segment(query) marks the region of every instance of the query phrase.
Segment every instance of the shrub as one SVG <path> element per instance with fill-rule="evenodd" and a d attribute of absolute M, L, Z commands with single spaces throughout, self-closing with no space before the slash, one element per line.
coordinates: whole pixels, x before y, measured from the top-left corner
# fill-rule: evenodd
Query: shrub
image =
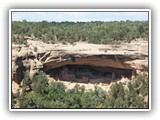
<path fill-rule="evenodd" d="M 19 98 L 20 100 L 20 108 L 144 108 L 148 107 L 148 102 L 143 99 L 148 96 L 147 90 L 148 92 L 148 87 L 147 76 L 145 75 L 140 75 L 136 76 L 134 80 L 128 84 L 128 89 L 124 89 L 122 83 L 117 83 L 113 84 L 108 92 L 104 91 L 102 88 L 95 86 L 95 89 L 93 90 L 86 91 L 85 87 L 78 84 L 75 85 L 74 88 L 67 90 L 65 85 L 61 82 L 53 82 L 49 84 L 46 76 L 45 73 L 41 72 L 39 74 L 34 76 L 32 80 L 32 88 L 33 88 L 32 92 L 26 92 L 26 89 L 22 91 L 22 92 Z M 28 84 L 29 78 L 27 74 L 25 74 L 24 81 L 24 87 Z"/>

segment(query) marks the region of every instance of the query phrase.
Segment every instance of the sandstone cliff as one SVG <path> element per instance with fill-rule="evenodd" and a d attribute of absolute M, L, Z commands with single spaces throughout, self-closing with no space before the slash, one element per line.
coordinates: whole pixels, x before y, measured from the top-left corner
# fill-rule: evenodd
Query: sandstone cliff
<path fill-rule="evenodd" d="M 28 40 L 28 44 L 27 46 L 21 45 L 12 45 L 12 80 L 19 84 L 20 84 L 23 78 L 23 72 L 25 71 L 29 72 L 30 77 L 32 78 L 34 74 L 35 74 L 41 70 L 47 72 L 55 68 L 57 68 L 68 65 L 85 65 L 95 67 L 99 67 L 95 69 L 103 70 L 108 72 L 110 70 L 105 68 L 108 68 L 117 69 L 118 73 L 121 70 L 130 70 L 136 73 L 139 71 L 147 71 L 148 69 L 148 45 L 147 41 L 140 42 L 136 42 L 120 45 L 99 45 L 83 43 L 79 42 L 74 45 L 50 44 L 46 44 L 39 41 L 36 41 Z"/>

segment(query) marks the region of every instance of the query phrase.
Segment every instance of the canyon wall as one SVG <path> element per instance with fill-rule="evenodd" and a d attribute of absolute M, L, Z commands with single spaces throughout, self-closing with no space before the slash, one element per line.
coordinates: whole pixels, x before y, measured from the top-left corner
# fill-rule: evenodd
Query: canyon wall
<path fill-rule="evenodd" d="M 52 44 L 48 44 L 37 41 L 27 40 L 28 44 L 27 46 L 23 45 L 12 45 L 12 80 L 19 84 L 20 84 L 23 78 L 23 74 L 26 70 L 29 74 L 30 78 L 32 78 L 34 74 L 38 73 L 41 70 L 47 73 L 51 72 L 54 69 L 69 65 L 86 66 L 94 67 L 97 71 L 115 73 L 117 73 L 124 73 L 119 71 L 127 70 L 131 71 L 135 74 L 139 71 L 147 71 L 148 69 L 148 42 L 146 41 L 138 43 L 138 42 L 119 45 L 99 45 L 91 44 L 80 42 L 73 45 Z M 84 77 L 80 80 L 85 79 L 84 81 L 86 81 L 87 77 Z M 89 81 L 95 83 L 94 80 Z M 77 79 L 77 81 L 81 81 L 79 80 Z M 111 71 L 114 70 L 114 72 Z"/>

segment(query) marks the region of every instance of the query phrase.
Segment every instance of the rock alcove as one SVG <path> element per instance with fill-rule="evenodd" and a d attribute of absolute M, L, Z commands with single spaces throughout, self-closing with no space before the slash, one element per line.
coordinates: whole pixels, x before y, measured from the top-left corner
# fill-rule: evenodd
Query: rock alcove
<path fill-rule="evenodd" d="M 31 80 L 34 75 L 39 73 L 39 71 L 43 71 L 50 77 L 56 80 L 65 81 L 75 82 L 80 83 L 109 83 L 113 81 L 116 81 L 124 77 L 130 78 L 136 74 L 138 74 L 138 71 L 147 71 L 148 65 L 148 53 L 147 48 L 148 42 L 140 43 L 130 43 L 122 45 L 98 45 L 79 43 L 75 45 L 50 44 L 46 44 L 39 41 L 28 41 L 29 46 L 19 45 L 12 45 L 12 79 L 15 83 L 20 84 L 22 83 L 24 76 L 23 72 L 27 72 Z M 37 48 L 37 51 L 34 51 L 34 48 Z"/>
<path fill-rule="evenodd" d="M 57 80 L 64 81 L 80 83 L 94 83 L 92 84 L 99 83 L 104 83 L 109 84 L 114 81 L 118 81 L 117 80 L 122 78 L 123 77 L 131 78 L 132 76 L 133 71 L 130 69 L 120 69 L 109 67 L 92 66 L 88 65 L 66 65 L 57 68 L 53 68 L 47 71 L 46 70 L 46 74 L 57 81 Z"/>

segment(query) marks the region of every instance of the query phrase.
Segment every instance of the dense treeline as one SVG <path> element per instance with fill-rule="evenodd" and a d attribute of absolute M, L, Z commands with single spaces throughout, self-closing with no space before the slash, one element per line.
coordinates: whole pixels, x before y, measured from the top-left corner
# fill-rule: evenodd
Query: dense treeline
<path fill-rule="evenodd" d="M 12 40 L 17 43 L 19 44 L 23 44 L 24 38 L 26 36 L 31 36 L 43 41 L 47 43 L 58 43 L 56 42 L 68 43 L 66 42 L 73 43 L 79 41 L 86 41 L 90 43 L 101 44 L 108 44 L 124 42 L 130 42 L 130 40 L 138 38 L 143 38 L 147 39 L 148 37 L 148 30 L 149 26 L 148 25 L 148 21 L 128 21 L 130 20 L 125 21 L 121 21 L 103 22 L 99 21 L 85 22 L 49 22 L 45 21 L 39 22 L 28 22 L 25 20 L 21 22 L 19 21 L 13 21 L 12 24 L 12 32 L 14 36 L 13 36 Z"/>
<path fill-rule="evenodd" d="M 148 108 L 148 98 L 147 100 L 148 92 L 148 79 L 147 75 L 141 75 L 137 76 L 134 80 L 134 82 L 130 82 L 127 89 L 125 88 L 124 87 L 122 83 L 116 83 L 112 85 L 110 91 L 108 92 L 105 91 L 99 87 L 95 86 L 95 89 L 93 90 L 86 91 L 84 86 L 80 86 L 77 84 L 73 89 L 69 89 L 67 90 L 65 85 L 61 82 L 54 82 L 50 84 L 48 82 L 46 75 L 42 72 L 38 73 L 40 74 L 34 76 L 32 80 L 31 81 L 26 73 L 23 82 L 23 88 L 22 92 L 18 97 L 20 105 L 20 108 Z"/>

